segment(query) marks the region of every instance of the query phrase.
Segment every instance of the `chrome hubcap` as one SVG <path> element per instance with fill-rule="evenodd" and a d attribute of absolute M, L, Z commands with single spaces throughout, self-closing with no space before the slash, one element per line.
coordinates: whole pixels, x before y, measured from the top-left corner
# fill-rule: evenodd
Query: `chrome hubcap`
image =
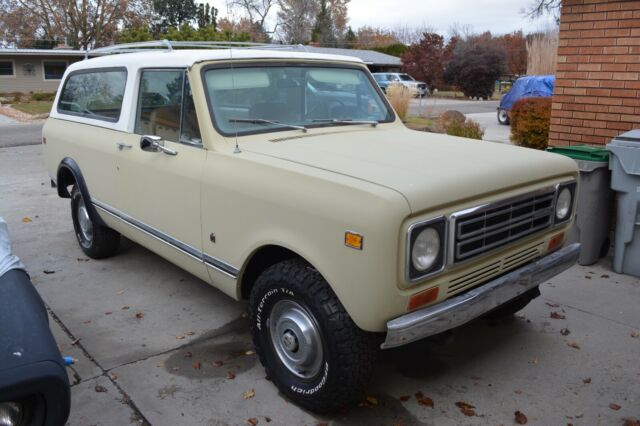
<path fill-rule="evenodd" d="M 92 240 L 93 230 L 92 224 L 87 211 L 84 201 L 80 201 L 78 208 L 77 215 L 81 233 L 84 240 L 88 242 Z"/>
<path fill-rule="evenodd" d="M 269 320 L 269 327 L 272 345 L 284 366 L 296 376 L 304 378 L 313 378 L 321 369 L 323 354 L 322 341 L 320 335 L 320 331 L 314 318 L 310 312 L 297 302 L 290 300 L 281 300 L 274 305 Z"/>
<path fill-rule="evenodd" d="M 500 114 L 500 120 L 502 121 L 506 121 L 507 117 L 507 112 L 503 110 L 501 110 L 499 116 Z"/>

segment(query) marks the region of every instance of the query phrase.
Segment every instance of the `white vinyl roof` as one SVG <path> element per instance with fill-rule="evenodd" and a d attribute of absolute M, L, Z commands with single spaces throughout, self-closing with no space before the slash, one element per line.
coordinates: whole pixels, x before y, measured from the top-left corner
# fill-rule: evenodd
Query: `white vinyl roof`
<path fill-rule="evenodd" d="M 334 61 L 364 63 L 361 59 L 349 56 L 301 52 L 295 52 L 277 49 L 270 50 L 248 49 L 204 49 L 184 50 L 180 49 L 171 51 L 164 50 L 111 54 L 77 62 L 68 67 L 68 71 L 90 68 L 113 67 L 141 68 L 158 67 L 188 67 L 199 62 L 212 60 L 245 59 L 300 59 Z"/>

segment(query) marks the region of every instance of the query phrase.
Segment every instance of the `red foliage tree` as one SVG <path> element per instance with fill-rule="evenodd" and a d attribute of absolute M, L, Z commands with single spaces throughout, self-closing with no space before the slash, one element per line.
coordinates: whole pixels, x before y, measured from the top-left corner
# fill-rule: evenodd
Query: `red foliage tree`
<path fill-rule="evenodd" d="M 527 54 L 526 39 L 521 29 L 512 33 L 501 36 L 497 40 L 501 45 L 506 55 L 506 72 L 510 74 L 519 75 L 526 74 L 527 68 Z"/>
<path fill-rule="evenodd" d="M 422 38 L 419 43 L 410 46 L 407 52 L 402 55 L 403 71 L 428 84 L 430 89 L 440 87 L 443 83 L 442 77 L 444 72 L 445 62 L 451 54 L 444 41 L 444 37 L 435 33 L 424 33 Z"/>

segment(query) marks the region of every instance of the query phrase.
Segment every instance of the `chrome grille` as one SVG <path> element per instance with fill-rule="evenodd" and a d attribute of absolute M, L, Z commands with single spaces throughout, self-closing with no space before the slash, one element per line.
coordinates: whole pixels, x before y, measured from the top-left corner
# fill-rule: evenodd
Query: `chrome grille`
<path fill-rule="evenodd" d="M 458 262 L 469 259 L 498 248 L 548 228 L 552 225 L 555 196 L 555 188 L 547 188 L 547 189 L 512 199 L 479 207 L 454 215 L 454 261 Z"/>

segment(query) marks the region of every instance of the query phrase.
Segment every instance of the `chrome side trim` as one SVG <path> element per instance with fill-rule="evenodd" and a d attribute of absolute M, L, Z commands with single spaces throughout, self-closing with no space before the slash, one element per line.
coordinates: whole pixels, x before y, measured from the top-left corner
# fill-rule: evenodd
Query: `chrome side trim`
<path fill-rule="evenodd" d="M 436 304 L 404 315 L 387 322 L 387 336 L 381 348 L 385 349 L 404 345 L 451 329 L 462 325 L 504 304 L 530 290 L 574 265 L 577 261 L 580 250 L 580 244 L 576 243 L 562 249 L 466 292 Z"/>
<path fill-rule="evenodd" d="M 100 210 L 118 219 L 139 230 L 161 242 L 180 251 L 196 260 L 204 263 L 209 266 L 234 279 L 236 279 L 239 273 L 238 269 L 221 260 L 206 254 L 201 251 L 154 228 L 94 198 L 91 203 Z"/>

